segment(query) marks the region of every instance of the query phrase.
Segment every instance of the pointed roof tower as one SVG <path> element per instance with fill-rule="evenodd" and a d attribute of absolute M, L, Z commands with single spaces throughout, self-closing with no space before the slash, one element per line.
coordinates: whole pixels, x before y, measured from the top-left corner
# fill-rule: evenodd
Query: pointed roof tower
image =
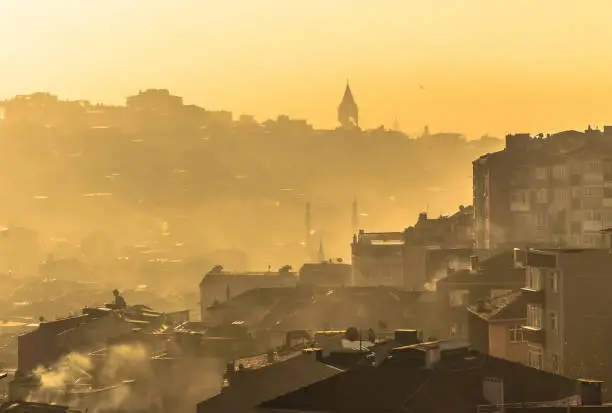
<path fill-rule="evenodd" d="M 323 247 L 323 242 L 321 239 L 320 241 L 318 254 L 318 258 L 319 262 L 323 262 L 326 261 L 326 260 Z"/>
<path fill-rule="evenodd" d="M 354 128 L 358 127 L 359 123 L 358 118 L 358 107 L 353 96 L 348 79 L 347 80 L 345 91 L 341 102 L 338 108 L 338 120 L 343 128 L 347 129 Z"/>
<path fill-rule="evenodd" d="M 352 210 L 351 223 L 353 232 L 356 232 L 359 228 L 359 219 L 358 206 L 357 199 L 355 198 L 352 205 Z"/>

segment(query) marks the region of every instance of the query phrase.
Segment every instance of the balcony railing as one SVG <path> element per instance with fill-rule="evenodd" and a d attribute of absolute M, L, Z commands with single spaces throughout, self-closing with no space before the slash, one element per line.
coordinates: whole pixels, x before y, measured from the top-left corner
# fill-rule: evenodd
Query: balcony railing
<path fill-rule="evenodd" d="M 526 286 L 521 288 L 524 297 L 527 304 L 538 304 L 544 307 L 545 305 L 545 293 L 544 289 L 534 289 L 530 287 Z"/>
<path fill-rule="evenodd" d="M 543 346 L 545 345 L 545 332 L 543 329 L 531 326 L 522 326 L 523 334 L 525 341 Z"/>
<path fill-rule="evenodd" d="M 510 403 L 482 405 L 477 405 L 477 413 L 490 413 L 503 412 L 507 408 L 517 408 L 540 407 L 561 407 L 582 406 L 582 400 L 579 395 L 575 395 L 556 401 L 534 402 L 514 403 Z"/>

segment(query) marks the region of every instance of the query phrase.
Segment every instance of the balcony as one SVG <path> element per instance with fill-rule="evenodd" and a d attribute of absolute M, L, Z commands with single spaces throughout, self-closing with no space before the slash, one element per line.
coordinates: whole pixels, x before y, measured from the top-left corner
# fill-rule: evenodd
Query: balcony
<path fill-rule="evenodd" d="M 545 331 L 542 329 L 529 326 L 522 326 L 523 334 L 525 340 L 530 343 L 538 344 L 545 347 Z"/>
<path fill-rule="evenodd" d="M 543 307 L 545 306 L 545 293 L 544 289 L 538 289 L 538 290 L 528 287 L 522 287 L 521 290 L 523 294 L 526 304 L 537 304 Z"/>

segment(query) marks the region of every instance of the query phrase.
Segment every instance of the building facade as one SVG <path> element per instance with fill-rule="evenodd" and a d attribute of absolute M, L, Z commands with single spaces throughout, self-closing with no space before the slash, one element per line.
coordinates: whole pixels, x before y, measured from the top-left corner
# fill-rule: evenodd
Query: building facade
<path fill-rule="evenodd" d="M 526 301 L 526 323 L 523 329 L 529 352 L 529 364 L 533 367 L 573 377 L 592 377 L 609 381 L 612 375 L 606 367 L 612 360 L 610 356 L 609 348 L 612 343 L 612 321 L 608 315 L 612 309 L 609 292 L 612 287 L 612 255 L 608 249 L 580 249 L 542 250 L 524 249 L 515 251 L 515 265 L 526 269 L 526 281 L 523 290 Z"/>
<path fill-rule="evenodd" d="M 505 149 L 496 153 L 486 154 L 473 162 L 473 193 L 476 247 L 481 248 L 494 248 L 502 246 L 547 246 L 596 248 L 603 245 L 603 239 L 598 231 L 612 222 L 612 127 L 606 126 L 602 131 L 590 128 L 583 132 L 569 131 L 546 137 L 532 137 L 528 134 L 507 135 Z"/>
<path fill-rule="evenodd" d="M 522 327 L 526 321 L 526 306 L 523 293 L 519 289 L 508 293 L 488 299 L 467 307 L 468 315 L 468 340 L 476 350 L 497 357 L 521 363 L 528 364 L 528 345 L 524 338 Z"/>
<path fill-rule="evenodd" d="M 257 272 L 237 272 L 225 271 L 221 266 L 216 266 L 204 276 L 200 283 L 200 296 L 201 316 L 204 321 L 208 315 L 207 309 L 215 303 L 226 301 L 232 297 L 256 288 L 287 287 L 292 287 L 296 286 L 298 278 L 297 274 L 286 267 L 282 268 L 276 272 L 269 271 Z"/>
<path fill-rule="evenodd" d="M 436 283 L 439 327 L 441 338 L 450 337 L 468 339 L 469 335 L 469 328 L 468 313 L 465 308 L 493 298 L 502 296 L 520 288 L 523 284 L 524 276 L 524 270 L 513 267 L 513 251 L 498 251 L 489 256 L 473 256 L 471 265 L 469 269 L 449 270 L 448 275 Z"/>
<path fill-rule="evenodd" d="M 458 211 L 452 215 L 435 218 L 428 217 L 427 213 L 421 213 L 416 223 L 401 232 L 388 232 L 380 233 L 360 231 L 354 235 L 351 247 L 353 272 L 352 283 L 358 286 L 376 286 L 380 285 L 419 290 L 426 288 L 436 279 L 446 275 L 446 269 L 450 266 L 457 269 L 469 264 L 469 258 L 473 252 L 473 210 L 471 206 L 460 206 Z"/>

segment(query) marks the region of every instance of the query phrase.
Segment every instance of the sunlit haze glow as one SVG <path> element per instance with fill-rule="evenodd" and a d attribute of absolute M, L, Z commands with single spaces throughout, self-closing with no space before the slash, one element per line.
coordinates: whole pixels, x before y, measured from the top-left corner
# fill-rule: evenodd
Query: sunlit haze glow
<path fill-rule="evenodd" d="M 610 121 L 612 110 L 612 51 L 608 45 L 612 35 L 612 2 L 605 0 L 523 0 L 503 1 L 477 0 L 387 0 L 371 1 L 337 0 L 282 1 L 274 0 L 112 0 L 98 1 L 66 0 L 0 0 L 0 98 L 36 91 L 48 91 L 65 98 L 81 98 L 108 103 L 119 103 L 138 88 L 163 87 L 193 103 L 209 108 L 252 114 L 260 121 L 281 113 L 310 120 L 316 127 L 334 127 L 336 120 L 336 109 L 346 78 L 350 78 L 366 127 L 392 124 L 396 118 L 404 131 L 412 133 L 429 123 L 433 130 L 459 131 L 471 136 L 523 131 L 543 132 L 583 128 L 585 124 L 600 125 Z"/>

